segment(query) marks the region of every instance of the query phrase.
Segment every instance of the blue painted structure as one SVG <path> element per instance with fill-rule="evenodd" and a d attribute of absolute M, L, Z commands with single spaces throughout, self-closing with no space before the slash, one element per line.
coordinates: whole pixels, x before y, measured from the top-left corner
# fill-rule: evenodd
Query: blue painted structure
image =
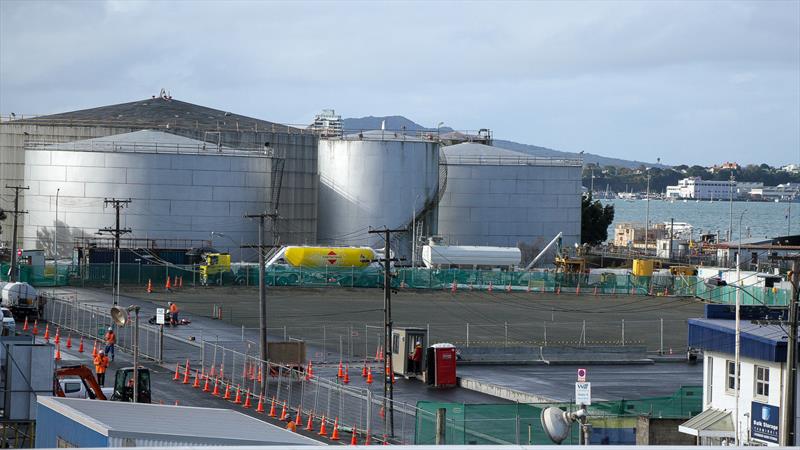
<path fill-rule="evenodd" d="M 776 325 L 763 325 L 755 324 L 748 320 L 742 320 L 740 338 L 740 352 L 741 356 L 760 360 L 778 362 L 787 362 L 787 347 L 788 339 L 784 330 Z M 688 319 L 688 343 L 689 347 L 726 353 L 731 355 L 735 354 L 735 321 L 722 319 Z"/>
<path fill-rule="evenodd" d="M 37 410 L 37 420 L 35 448 L 55 448 L 59 447 L 59 438 L 65 441 L 70 445 L 84 448 L 88 447 L 95 448 L 108 447 L 108 436 L 102 434 L 76 421 L 72 418 L 55 411 L 39 402 Z"/>

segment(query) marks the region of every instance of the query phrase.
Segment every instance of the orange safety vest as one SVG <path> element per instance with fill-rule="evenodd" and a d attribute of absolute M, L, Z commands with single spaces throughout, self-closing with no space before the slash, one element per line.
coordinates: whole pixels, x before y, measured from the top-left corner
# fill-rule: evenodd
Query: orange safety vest
<path fill-rule="evenodd" d="M 110 331 L 106 333 L 105 338 L 105 342 L 110 345 L 116 343 L 116 336 L 114 332 Z"/>
<path fill-rule="evenodd" d="M 108 357 L 104 355 L 100 355 L 98 354 L 93 361 L 95 367 L 96 373 L 101 374 L 105 373 L 109 363 Z"/>
<path fill-rule="evenodd" d="M 171 306 L 170 304 L 170 313 L 173 314 L 178 313 L 178 308 L 176 304 L 174 302 Z"/>

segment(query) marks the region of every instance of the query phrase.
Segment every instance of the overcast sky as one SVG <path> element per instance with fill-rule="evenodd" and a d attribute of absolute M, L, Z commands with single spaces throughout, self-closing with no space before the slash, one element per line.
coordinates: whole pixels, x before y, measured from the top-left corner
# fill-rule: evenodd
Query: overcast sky
<path fill-rule="evenodd" d="M 63 2 L 1 0 L 0 5 L 0 114 L 39 114 L 60 112 L 143 99 L 165 88 L 177 99 L 278 122 L 295 124 L 308 123 L 322 108 L 335 108 L 342 116 L 402 115 L 431 128 L 441 121 L 456 129 L 492 128 L 495 137 L 569 151 L 583 151 L 614 157 L 678 164 L 711 164 L 728 160 L 775 165 L 800 162 L 800 1 L 726 2 L 722 1 L 466 3 L 432 2 L 142 2 L 129 1 Z"/>

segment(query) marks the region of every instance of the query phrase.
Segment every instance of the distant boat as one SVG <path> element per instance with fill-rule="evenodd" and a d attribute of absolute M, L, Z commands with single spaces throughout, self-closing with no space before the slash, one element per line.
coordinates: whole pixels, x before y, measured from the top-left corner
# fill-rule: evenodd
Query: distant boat
<path fill-rule="evenodd" d="M 683 199 L 683 201 L 685 204 L 688 200 L 687 199 Z"/>

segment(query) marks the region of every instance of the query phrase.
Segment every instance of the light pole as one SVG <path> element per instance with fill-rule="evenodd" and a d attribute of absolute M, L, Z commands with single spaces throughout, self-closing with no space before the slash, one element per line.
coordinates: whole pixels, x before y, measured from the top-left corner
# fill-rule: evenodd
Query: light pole
<path fill-rule="evenodd" d="M 54 257 L 54 270 L 53 291 L 53 295 L 55 292 L 55 288 L 57 284 L 58 274 L 58 204 L 59 200 L 60 188 L 57 188 L 55 203 L 55 213 L 54 236 L 54 249 L 53 253 Z"/>
<path fill-rule="evenodd" d="M 439 122 L 437 125 L 437 141 L 440 141 L 440 129 L 444 124 L 444 122 Z"/>
<path fill-rule="evenodd" d="M 648 254 L 649 242 L 649 235 L 648 237 L 649 231 L 649 200 L 650 178 L 649 169 L 645 169 L 647 170 L 647 176 L 646 199 L 646 210 L 645 233 L 645 246 L 644 250 L 646 255 Z"/>
<path fill-rule="evenodd" d="M 729 225 L 728 238 L 728 242 L 732 241 L 733 213 L 733 193 L 734 177 L 733 172 L 731 172 L 729 184 L 729 214 L 730 218 Z M 740 234 L 741 232 L 741 225 L 740 227 Z"/>
<path fill-rule="evenodd" d="M 411 246 L 412 254 L 412 269 L 416 267 L 416 246 L 417 242 L 416 229 L 416 201 L 420 198 L 422 194 L 418 194 L 415 198 L 412 208 L 412 248 Z"/>
<path fill-rule="evenodd" d="M 229 236 L 225 234 L 218 232 L 211 231 L 211 238 L 210 242 L 212 247 L 213 247 L 213 237 L 216 236 L 224 237 L 226 238 L 234 244 L 234 248 L 237 246 L 236 242 Z M 241 248 L 239 249 L 240 253 L 240 261 L 243 261 L 242 253 L 242 249 Z"/>
<path fill-rule="evenodd" d="M 135 315 L 135 324 L 133 336 L 133 397 L 132 399 L 133 403 L 138 403 L 138 393 L 139 387 L 138 383 L 139 377 L 139 370 L 138 366 L 139 358 L 139 313 L 140 307 L 137 305 L 132 305 L 124 308 L 117 306 L 111 307 L 111 316 L 116 325 L 123 327 L 130 321 L 130 314 L 132 311 Z"/>

